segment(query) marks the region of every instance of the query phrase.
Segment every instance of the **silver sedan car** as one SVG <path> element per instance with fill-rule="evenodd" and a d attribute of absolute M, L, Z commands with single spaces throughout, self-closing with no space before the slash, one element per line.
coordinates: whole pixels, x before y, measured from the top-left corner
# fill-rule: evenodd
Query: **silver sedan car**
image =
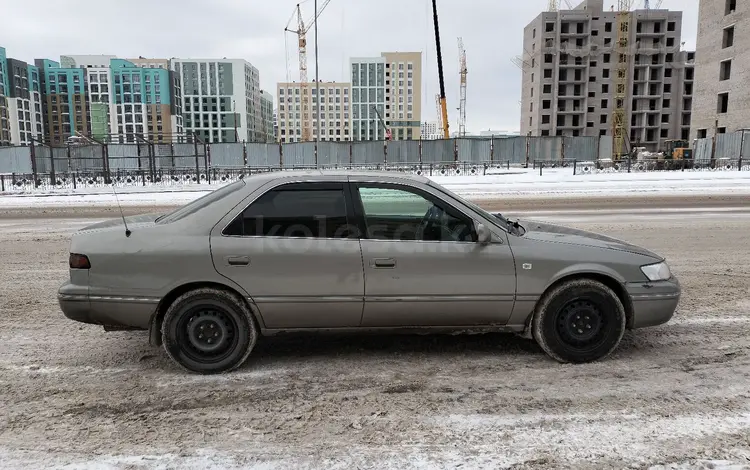
<path fill-rule="evenodd" d="M 69 258 L 70 278 L 58 289 L 59 304 L 65 316 L 74 321 L 102 325 L 106 330 L 129 329 L 149 330 L 151 344 L 164 345 L 167 355 L 183 368 L 198 373 L 218 373 L 236 369 L 250 355 L 259 336 L 290 332 L 512 332 L 535 340 L 546 354 L 560 362 L 583 363 L 603 359 L 616 349 L 626 329 L 648 328 L 671 320 L 682 292 L 664 258 L 643 248 L 602 235 L 531 221 L 511 221 L 499 214 L 490 213 L 424 177 L 380 172 L 317 171 L 313 172 L 278 172 L 254 175 L 225 186 L 170 213 L 122 218 L 89 226 L 72 235 Z"/>

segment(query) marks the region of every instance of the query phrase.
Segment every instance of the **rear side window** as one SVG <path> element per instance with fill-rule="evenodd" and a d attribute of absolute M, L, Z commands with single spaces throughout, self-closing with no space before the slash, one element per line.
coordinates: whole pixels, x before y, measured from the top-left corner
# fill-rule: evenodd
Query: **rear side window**
<path fill-rule="evenodd" d="M 343 184 L 322 184 L 306 183 L 285 185 L 267 192 L 245 209 L 224 231 L 224 235 L 306 238 L 347 238 L 351 235 L 353 227 L 348 226 L 346 199 Z"/>

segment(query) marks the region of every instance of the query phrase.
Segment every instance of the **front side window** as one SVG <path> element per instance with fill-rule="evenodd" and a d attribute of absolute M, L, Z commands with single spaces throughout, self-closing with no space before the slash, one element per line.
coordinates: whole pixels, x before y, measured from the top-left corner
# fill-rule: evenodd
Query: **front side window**
<path fill-rule="evenodd" d="M 436 199 L 409 189 L 404 189 L 381 186 L 360 186 L 358 191 L 364 214 L 367 237 L 371 239 L 411 241 L 437 241 L 472 242 L 476 240 L 473 222 L 447 205 Z"/>
<path fill-rule="evenodd" d="M 306 183 L 304 184 L 289 184 L 270 190 L 247 207 L 224 231 L 224 235 L 305 238 L 348 238 L 352 232 L 352 228 L 348 226 L 347 217 L 346 201 L 343 184 L 326 184 Z"/>

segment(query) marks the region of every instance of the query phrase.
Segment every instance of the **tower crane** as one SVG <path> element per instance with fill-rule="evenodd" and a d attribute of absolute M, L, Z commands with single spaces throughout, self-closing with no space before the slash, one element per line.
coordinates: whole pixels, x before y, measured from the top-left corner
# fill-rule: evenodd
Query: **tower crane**
<path fill-rule="evenodd" d="M 332 0 L 325 0 L 318 11 L 314 14 L 313 18 L 306 23 L 304 22 L 301 9 L 300 4 L 296 5 L 295 10 L 284 31 L 296 34 L 298 38 L 299 67 L 302 109 L 303 114 L 302 125 L 302 141 L 311 141 L 311 120 L 305 118 L 310 110 L 310 91 L 308 86 L 307 65 L 307 45 L 306 34 L 321 14 Z M 297 29 L 293 30 L 289 28 L 296 16 L 297 22 Z M 319 97 L 317 97 L 318 104 L 320 102 Z"/>
<path fill-rule="evenodd" d="M 450 139 L 449 126 L 445 90 L 443 71 L 441 48 L 440 44 L 439 27 L 436 0 L 432 0 L 434 27 L 436 40 L 436 44 L 438 68 L 440 88 L 440 103 L 443 134 L 445 139 Z"/>
<path fill-rule="evenodd" d="M 615 77 L 615 92 L 612 123 L 613 127 L 613 159 L 618 160 L 625 152 L 625 141 L 628 128 L 626 114 L 626 102 L 628 94 L 630 54 L 629 45 L 631 16 L 630 11 L 633 0 L 618 0 L 617 23 L 617 34 L 616 53 L 617 59 Z"/>
<path fill-rule="evenodd" d="M 467 67 L 466 53 L 462 39 L 460 36 L 458 39 L 459 58 L 460 70 L 460 96 L 459 119 L 459 137 L 465 137 L 466 133 L 466 109 L 467 87 L 467 76 L 468 72 Z"/>

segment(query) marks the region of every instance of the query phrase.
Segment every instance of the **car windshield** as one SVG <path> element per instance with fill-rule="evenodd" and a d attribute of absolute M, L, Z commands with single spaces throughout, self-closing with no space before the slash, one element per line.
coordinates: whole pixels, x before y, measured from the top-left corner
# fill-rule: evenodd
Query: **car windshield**
<path fill-rule="evenodd" d="M 160 223 L 168 223 L 173 222 L 191 214 L 221 199 L 227 195 L 237 190 L 245 184 L 244 180 L 240 180 L 222 187 L 207 194 L 171 212 L 158 217 L 155 222 Z"/>

